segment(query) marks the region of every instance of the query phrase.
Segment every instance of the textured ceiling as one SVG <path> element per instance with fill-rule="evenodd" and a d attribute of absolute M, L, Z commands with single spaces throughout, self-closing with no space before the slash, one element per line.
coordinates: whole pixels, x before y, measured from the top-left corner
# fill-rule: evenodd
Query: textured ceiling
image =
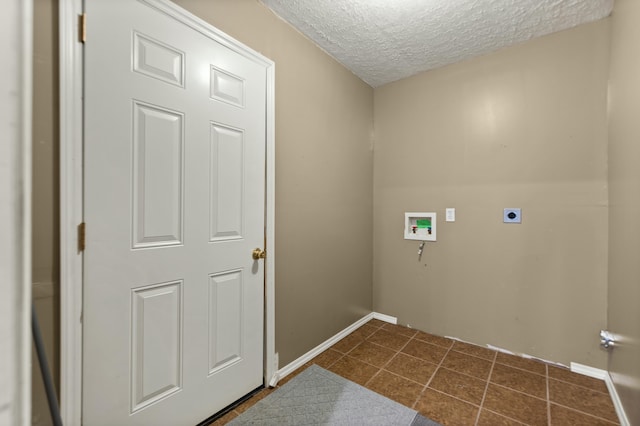
<path fill-rule="evenodd" d="M 259 0 L 304 34 L 367 83 L 375 87 L 424 71 L 463 60 L 536 37 L 569 28 L 608 16 L 613 8 L 613 0 Z"/>

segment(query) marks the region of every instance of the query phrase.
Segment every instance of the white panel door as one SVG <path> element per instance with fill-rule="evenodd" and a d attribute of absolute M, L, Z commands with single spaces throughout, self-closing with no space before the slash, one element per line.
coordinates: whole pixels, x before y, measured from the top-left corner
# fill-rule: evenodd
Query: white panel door
<path fill-rule="evenodd" d="M 85 219 L 87 226 L 83 313 L 83 424 L 88 425 L 194 425 L 258 387 L 263 383 L 263 316 L 264 262 L 252 259 L 252 249 L 264 245 L 266 66 L 236 52 L 154 7 L 155 1 L 117 0 L 87 0 L 86 7 L 88 25 L 85 49 Z"/>

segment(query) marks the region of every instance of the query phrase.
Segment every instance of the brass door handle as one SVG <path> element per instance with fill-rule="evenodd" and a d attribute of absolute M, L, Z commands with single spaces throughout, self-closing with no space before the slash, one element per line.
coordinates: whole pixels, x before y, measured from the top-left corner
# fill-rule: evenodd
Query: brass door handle
<path fill-rule="evenodd" d="M 263 259 L 266 258 L 266 251 L 259 248 L 255 248 L 252 252 L 252 258 L 255 260 Z"/>

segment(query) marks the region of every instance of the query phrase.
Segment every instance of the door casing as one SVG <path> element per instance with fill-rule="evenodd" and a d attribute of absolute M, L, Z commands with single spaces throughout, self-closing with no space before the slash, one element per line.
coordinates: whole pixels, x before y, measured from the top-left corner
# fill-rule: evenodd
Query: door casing
<path fill-rule="evenodd" d="M 60 215 L 61 357 L 60 402 L 63 421 L 68 425 L 80 425 L 82 417 L 82 298 L 83 254 L 78 249 L 78 225 L 83 222 L 83 102 L 83 45 L 78 38 L 80 21 L 79 16 L 83 14 L 82 0 L 59 0 L 60 114 Z M 275 63 L 199 18 L 167 0 L 139 0 L 150 3 L 195 30 L 204 34 L 243 56 L 264 64 L 267 70 L 266 141 L 266 168 L 265 245 L 268 255 L 265 261 L 265 278 L 264 383 L 269 384 L 278 369 L 275 347 L 275 109 Z M 86 19 L 90 26 L 90 17 Z"/>
<path fill-rule="evenodd" d="M 3 4 L 3 15 L 0 19 L 2 41 L 1 53 L 4 61 L 0 68 L 1 88 L 3 95 L 0 101 L 0 108 L 3 113 L 0 122 L 0 128 L 3 138 L 0 149 L 0 230 L 2 237 L 0 244 L 0 284 L 3 299 L 0 303 L 0 319 L 2 326 L 0 333 L 0 343 L 2 350 L 0 357 L 0 407 L 0 424 L 13 424 L 26 425 L 31 424 L 32 343 L 31 328 L 32 299 L 31 252 L 31 207 L 32 185 L 31 177 L 32 129 L 33 13 L 33 1 L 11 0 Z"/>

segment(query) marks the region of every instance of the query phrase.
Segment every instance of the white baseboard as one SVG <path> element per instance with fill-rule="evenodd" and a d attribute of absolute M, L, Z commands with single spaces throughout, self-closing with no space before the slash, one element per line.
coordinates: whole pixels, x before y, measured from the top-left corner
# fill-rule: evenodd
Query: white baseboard
<path fill-rule="evenodd" d="M 606 380 L 608 374 L 606 370 L 596 368 L 572 362 L 570 366 L 572 372 L 588 376 L 594 378 L 602 380 Z"/>
<path fill-rule="evenodd" d="M 620 421 L 621 426 L 630 426 L 630 423 L 626 414 L 619 396 L 609 373 L 605 370 L 604 370 L 571 362 L 571 371 L 591 377 L 604 380 L 609 392 L 617 414 Z"/>
<path fill-rule="evenodd" d="M 268 384 L 269 387 L 275 387 L 279 381 L 333 345 L 372 319 L 376 319 L 393 324 L 397 324 L 397 318 L 388 315 L 372 312 L 333 336 L 300 357 L 275 372 Z"/>
<path fill-rule="evenodd" d="M 375 312 L 371 313 L 373 319 L 376 319 L 392 324 L 396 325 L 398 321 L 396 317 L 393 317 L 388 315 Z"/>

